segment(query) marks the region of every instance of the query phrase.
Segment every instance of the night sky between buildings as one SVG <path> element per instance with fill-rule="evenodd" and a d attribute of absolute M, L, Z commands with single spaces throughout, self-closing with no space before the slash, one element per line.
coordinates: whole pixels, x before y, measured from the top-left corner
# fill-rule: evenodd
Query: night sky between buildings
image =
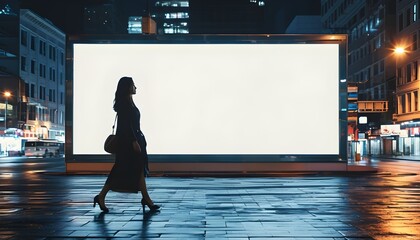
<path fill-rule="evenodd" d="M 146 14 L 147 4 L 146 0 L 117 0 L 113 1 L 105 0 L 22 0 L 18 1 L 4 1 L 3 4 L 9 2 L 14 7 L 18 6 L 32 10 L 42 17 L 47 18 L 67 34 L 77 34 L 83 32 L 83 10 L 85 6 L 114 2 L 118 9 L 122 19 L 128 19 L 128 16 L 137 16 Z M 283 33 L 295 15 L 320 15 L 320 1 L 308 0 L 264 0 L 265 4 L 261 21 L 264 24 L 258 29 L 256 33 Z M 247 4 L 252 4 L 247 0 L 214 0 L 210 3 L 213 7 L 207 11 L 212 11 L 212 16 L 217 15 L 227 4 L 234 9 L 237 4 L 237 14 L 241 11 L 240 6 Z M 198 0 L 190 0 L 190 12 L 201 7 L 205 9 L 211 1 Z M 221 22 L 217 22 L 213 19 L 211 24 L 215 24 L 216 32 L 218 24 L 223 27 L 225 19 L 215 20 Z M 236 33 L 241 33 L 241 25 L 238 24 Z M 192 23 L 194 18 L 189 18 Z"/>

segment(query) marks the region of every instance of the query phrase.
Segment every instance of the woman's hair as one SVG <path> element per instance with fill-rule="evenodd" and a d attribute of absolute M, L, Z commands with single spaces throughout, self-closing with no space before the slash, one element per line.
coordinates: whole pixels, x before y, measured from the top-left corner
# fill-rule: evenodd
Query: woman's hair
<path fill-rule="evenodd" d="M 113 105 L 114 111 L 117 111 L 122 108 L 125 107 L 132 102 L 131 95 L 131 88 L 134 84 L 133 79 L 130 77 L 122 77 L 119 81 L 117 87 L 117 89 L 115 93 L 114 106 Z"/>

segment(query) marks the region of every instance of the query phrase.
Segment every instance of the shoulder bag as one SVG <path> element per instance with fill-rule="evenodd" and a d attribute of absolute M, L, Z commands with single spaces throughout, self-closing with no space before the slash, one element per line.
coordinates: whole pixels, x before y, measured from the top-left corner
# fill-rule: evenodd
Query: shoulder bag
<path fill-rule="evenodd" d="M 117 118 L 117 114 L 116 114 L 114 122 L 114 124 L 112 127 L 112 132 L 106 139 L 104 145 L 104 150 L 109 153 L 114 154 L 117 152 L 118 144 L 118 136 L 114 134 L 115 123 L 116 123 Z"/>

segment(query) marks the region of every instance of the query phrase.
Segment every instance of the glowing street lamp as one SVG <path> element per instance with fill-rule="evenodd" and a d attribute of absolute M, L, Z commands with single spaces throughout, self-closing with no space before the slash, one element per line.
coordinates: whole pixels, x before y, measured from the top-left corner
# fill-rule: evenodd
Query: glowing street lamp
<path fill-rule="evenodd" d="M 5 101 L 5 115 L 4 120 L 5 132 L 7 128 L 7 111 L 8 99 L 11 95 L 11 93 L 7 91 L 5 93 L 4 91 Z"/>
<path fill-rule="evenodd" d="M 402 54 L 406 52 L 404 48 L 402 47 L 397 47 L 394 49 L 394 53 L 398 54 L 398 55 Z"/>

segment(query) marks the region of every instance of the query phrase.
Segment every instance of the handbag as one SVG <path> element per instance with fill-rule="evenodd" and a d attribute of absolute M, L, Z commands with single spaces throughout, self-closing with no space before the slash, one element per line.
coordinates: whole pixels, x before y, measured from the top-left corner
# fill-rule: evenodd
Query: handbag
<path fill-rule="evenodd" d="M 117 118 L 117 114 L 116 114 L 114 122 L 114 124 L 112 127 L 112 132 L 106 139 L 104 143 L 104 150 L 109 153 L 114 154 L 117 152 L 118 144 L 118 136 L 114 134 L 115 123 L 116 123 Z"/>

